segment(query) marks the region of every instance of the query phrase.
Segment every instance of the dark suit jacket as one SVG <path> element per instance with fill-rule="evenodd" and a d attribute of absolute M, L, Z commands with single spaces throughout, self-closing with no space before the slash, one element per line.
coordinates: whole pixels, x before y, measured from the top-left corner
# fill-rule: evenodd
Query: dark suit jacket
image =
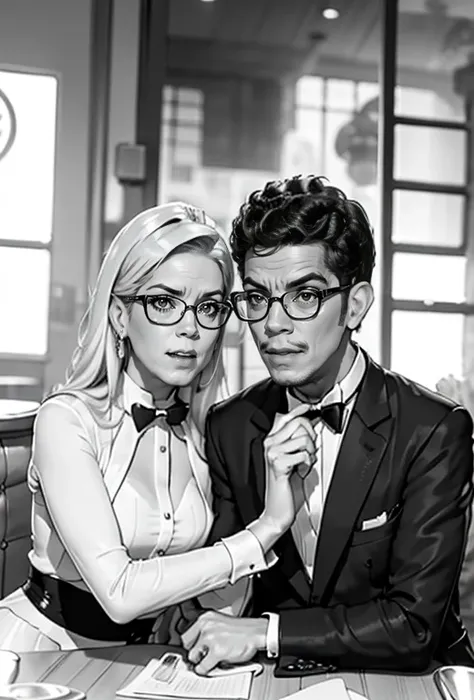
<path fill-rule="evenodd" d="M 469 643 L 457 616 L 457 585 L 465 546 L 472 495 L 473 456 L 472 449 L 472 421 L 467 411 L 448 400 L 400 376 L 382 369 L 367 357 L 367 369 L 342 442 L 325 505 L 315 559 L 313 581 L 309 580 L 289 530 L 274 547 L 280 561 L 270 569 L 254 577 L 253 615 L 275 610 L 280 616 L 280 672 L 312 672 L 335 667 L 417 671 L 426 668 L 434 659 L 447 663 L 473 664 Z M 206 447 L 213 483 L 216 518 L 210 537 L 211 543 L 238 531 L 260 515 L 264 506 L 265 472 L 262 442 L 273 423 L 275 412 L 287 412 L 286 391 L 268 378 L 213 408 L 207 418 Z M 361 524 L 385 511 L 389 514 L 387 523 L 374 529 L 362 531 Z"/>

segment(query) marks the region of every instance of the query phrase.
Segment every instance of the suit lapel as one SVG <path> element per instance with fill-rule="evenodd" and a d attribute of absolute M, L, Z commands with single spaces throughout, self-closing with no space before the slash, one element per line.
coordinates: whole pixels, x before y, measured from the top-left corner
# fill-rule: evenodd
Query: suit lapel
<path fill-rule="evenodd" d="M 245 466 L 244 474 L 247 473 L 247 483 L 253 484 L 254 500 L 257 516 L 261 514 L 265 501 L 265 493 L 266 481 L 263 443 L 265 438 L 272 427 L 277 412 L 286 414 L 288 407 L 285 389 L 269 380 L 264 391 L 264 397 L 262 403 L 256 407 L 251 417 L 254 438 L 251 439 L 250 460 Z"/>
<path fill-rule="evenodd" d="M 334 470 L 333 476 L 325 504 L 314 564 L 314 574 L 312 586 L 312 599 L 323 604 L 326 591 L 353 530 L 357 519 L 381 463 L 389 440 L 391 425 L 387 391 L 383 371 L 367 358 L 368 368 L 344 436 Z"/>

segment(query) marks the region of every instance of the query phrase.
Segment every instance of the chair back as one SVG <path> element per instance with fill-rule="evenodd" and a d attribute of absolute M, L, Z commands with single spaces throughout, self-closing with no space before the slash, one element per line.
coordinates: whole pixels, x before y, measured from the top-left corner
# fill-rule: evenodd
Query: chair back
<path fill-rule="evenodd" d="M 34 421 L 36 414 L 36 410 L 31 410 L 15 415 L 0 415 L 0 599 L 4 597 L 24 583 L 28 575 L 29 561 L 27 555 L 31 547 L 31 516 L 32 496 L 27 486 L 27 470 L 31 454 Z"/>

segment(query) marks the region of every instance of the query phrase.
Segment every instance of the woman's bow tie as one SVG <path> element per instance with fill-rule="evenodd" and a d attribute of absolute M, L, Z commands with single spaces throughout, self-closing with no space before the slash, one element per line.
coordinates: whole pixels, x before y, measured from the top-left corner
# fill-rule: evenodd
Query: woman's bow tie
<path fill-rule="evenodd" d="M 134 403 L 131 408 L 132 417 L 137 431 L 140 432 L 156 419 L 157 417 L 161 416 L 165 417 L 166 422 L 171 426 L 178 425 L 184 421 L 189 411 L 189 405 L 178 398 L 174 404 L 167 408 L 160 409 L 144 406 L 138 403 Z"/>

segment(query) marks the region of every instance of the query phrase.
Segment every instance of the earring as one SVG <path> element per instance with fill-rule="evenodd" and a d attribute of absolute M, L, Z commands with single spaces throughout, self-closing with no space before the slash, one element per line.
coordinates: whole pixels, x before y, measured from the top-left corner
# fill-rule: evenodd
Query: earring
<path fill-rule="evenodd" d="M 115 346 L 118 359 L 121 360 L 123 359 L 125 354 L 124 345 L 124 339 L 121 334 L 117 333 L 116 336 Z"/>

